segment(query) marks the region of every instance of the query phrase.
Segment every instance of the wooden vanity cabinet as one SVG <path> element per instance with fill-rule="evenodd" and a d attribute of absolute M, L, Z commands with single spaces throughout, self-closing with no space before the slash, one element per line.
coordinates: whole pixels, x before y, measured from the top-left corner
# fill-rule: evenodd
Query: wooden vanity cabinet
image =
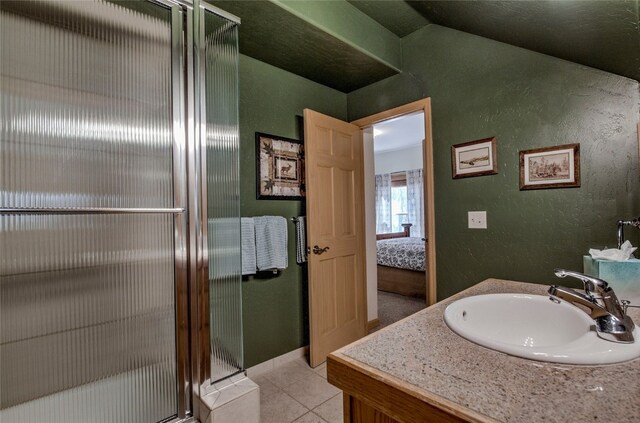
<path fill-rule="evenodd" d="M 454 404 L 442 398 L 429 397 L 418 392 L 409 384 L 396 379 L 344 355 L 338 351 L 329 356 L 327 362 L 328 381 L 343 391 L 344 411 L 344 423 L 444 423 L 474 422 L 487 421 L 464 417 Z"/>

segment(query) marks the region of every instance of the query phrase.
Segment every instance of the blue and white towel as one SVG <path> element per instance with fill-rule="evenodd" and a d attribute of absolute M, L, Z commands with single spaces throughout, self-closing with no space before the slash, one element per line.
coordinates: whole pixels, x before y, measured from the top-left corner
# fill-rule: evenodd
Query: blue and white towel
<path fill-rule="evenodd" d="M 250 275 L 256 273 L 256 242 L 254 221 L 253 218 L 243 218 L 241 220 L 241 240 L 242 262 L 242 275 Z"/>
<path fill-rule="evenodd" d="M 299 264 L 305 263 L 307 260 L 306 245 L 306 216 L 300 216 L 295 220 L 296 238 L 296 262 Z"/>
<path fill-rule="evenodd" d="M 287 234 L 287 222 L 285 218 L 280 216 L 262 216 L 253 218 L 255 227 L 256 266 L 258 271 L 284 269 L 288 267 Z"/>

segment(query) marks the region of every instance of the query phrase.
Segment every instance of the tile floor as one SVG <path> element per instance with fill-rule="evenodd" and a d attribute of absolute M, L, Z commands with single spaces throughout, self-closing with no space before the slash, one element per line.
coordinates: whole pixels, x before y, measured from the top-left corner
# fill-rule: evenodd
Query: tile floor
<path fill-rule="evenodd" d="M 314 369 L 310 368 L 305 359 L 297 359 L 251 379 L 260 386 L 261 423 L 330 423 L 343 422 L 342 408 L 342 392 L 326 381 L 326 363 Z"/>
<path fill-rule="evenodd" d="M 326 377 L 326 363 L 314 369 L 310 368 L 306 359 L 298 358 L 267 372 L 251 378 L 260 388 L 260 399 L 261 423 L 343 423 L 343 406 L 342 391 L 327 382 Z M 379 317 L 381 325 L 377 330 L 418 311 L 426 306 L 424 300 L 400 296 L 379 291 Z"/>

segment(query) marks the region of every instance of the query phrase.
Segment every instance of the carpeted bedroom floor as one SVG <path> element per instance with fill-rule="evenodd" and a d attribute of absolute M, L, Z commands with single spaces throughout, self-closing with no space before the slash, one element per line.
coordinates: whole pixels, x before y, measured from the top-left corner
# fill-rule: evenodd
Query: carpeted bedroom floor
<path fill-rule="evenodd" d="M 426 300 L 423 298 L 416 298 L 403 296 L 401 295 L 378 291 L 378 317 L 380 325 L 372 331 L 375 331 L 380 329 L 404 318 L 426 307 Z"/>

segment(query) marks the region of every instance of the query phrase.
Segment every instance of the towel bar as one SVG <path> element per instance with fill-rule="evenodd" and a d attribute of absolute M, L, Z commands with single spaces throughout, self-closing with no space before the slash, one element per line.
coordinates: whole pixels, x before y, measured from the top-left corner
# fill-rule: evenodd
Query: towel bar
<path fill-rule="evenodd" d="M 101 207 L 70 207 L 68 208 L 0 208 L 0 215 L 43 214 L 179 214 L 184 212 L 185 208 L 123 208 Z"/>

